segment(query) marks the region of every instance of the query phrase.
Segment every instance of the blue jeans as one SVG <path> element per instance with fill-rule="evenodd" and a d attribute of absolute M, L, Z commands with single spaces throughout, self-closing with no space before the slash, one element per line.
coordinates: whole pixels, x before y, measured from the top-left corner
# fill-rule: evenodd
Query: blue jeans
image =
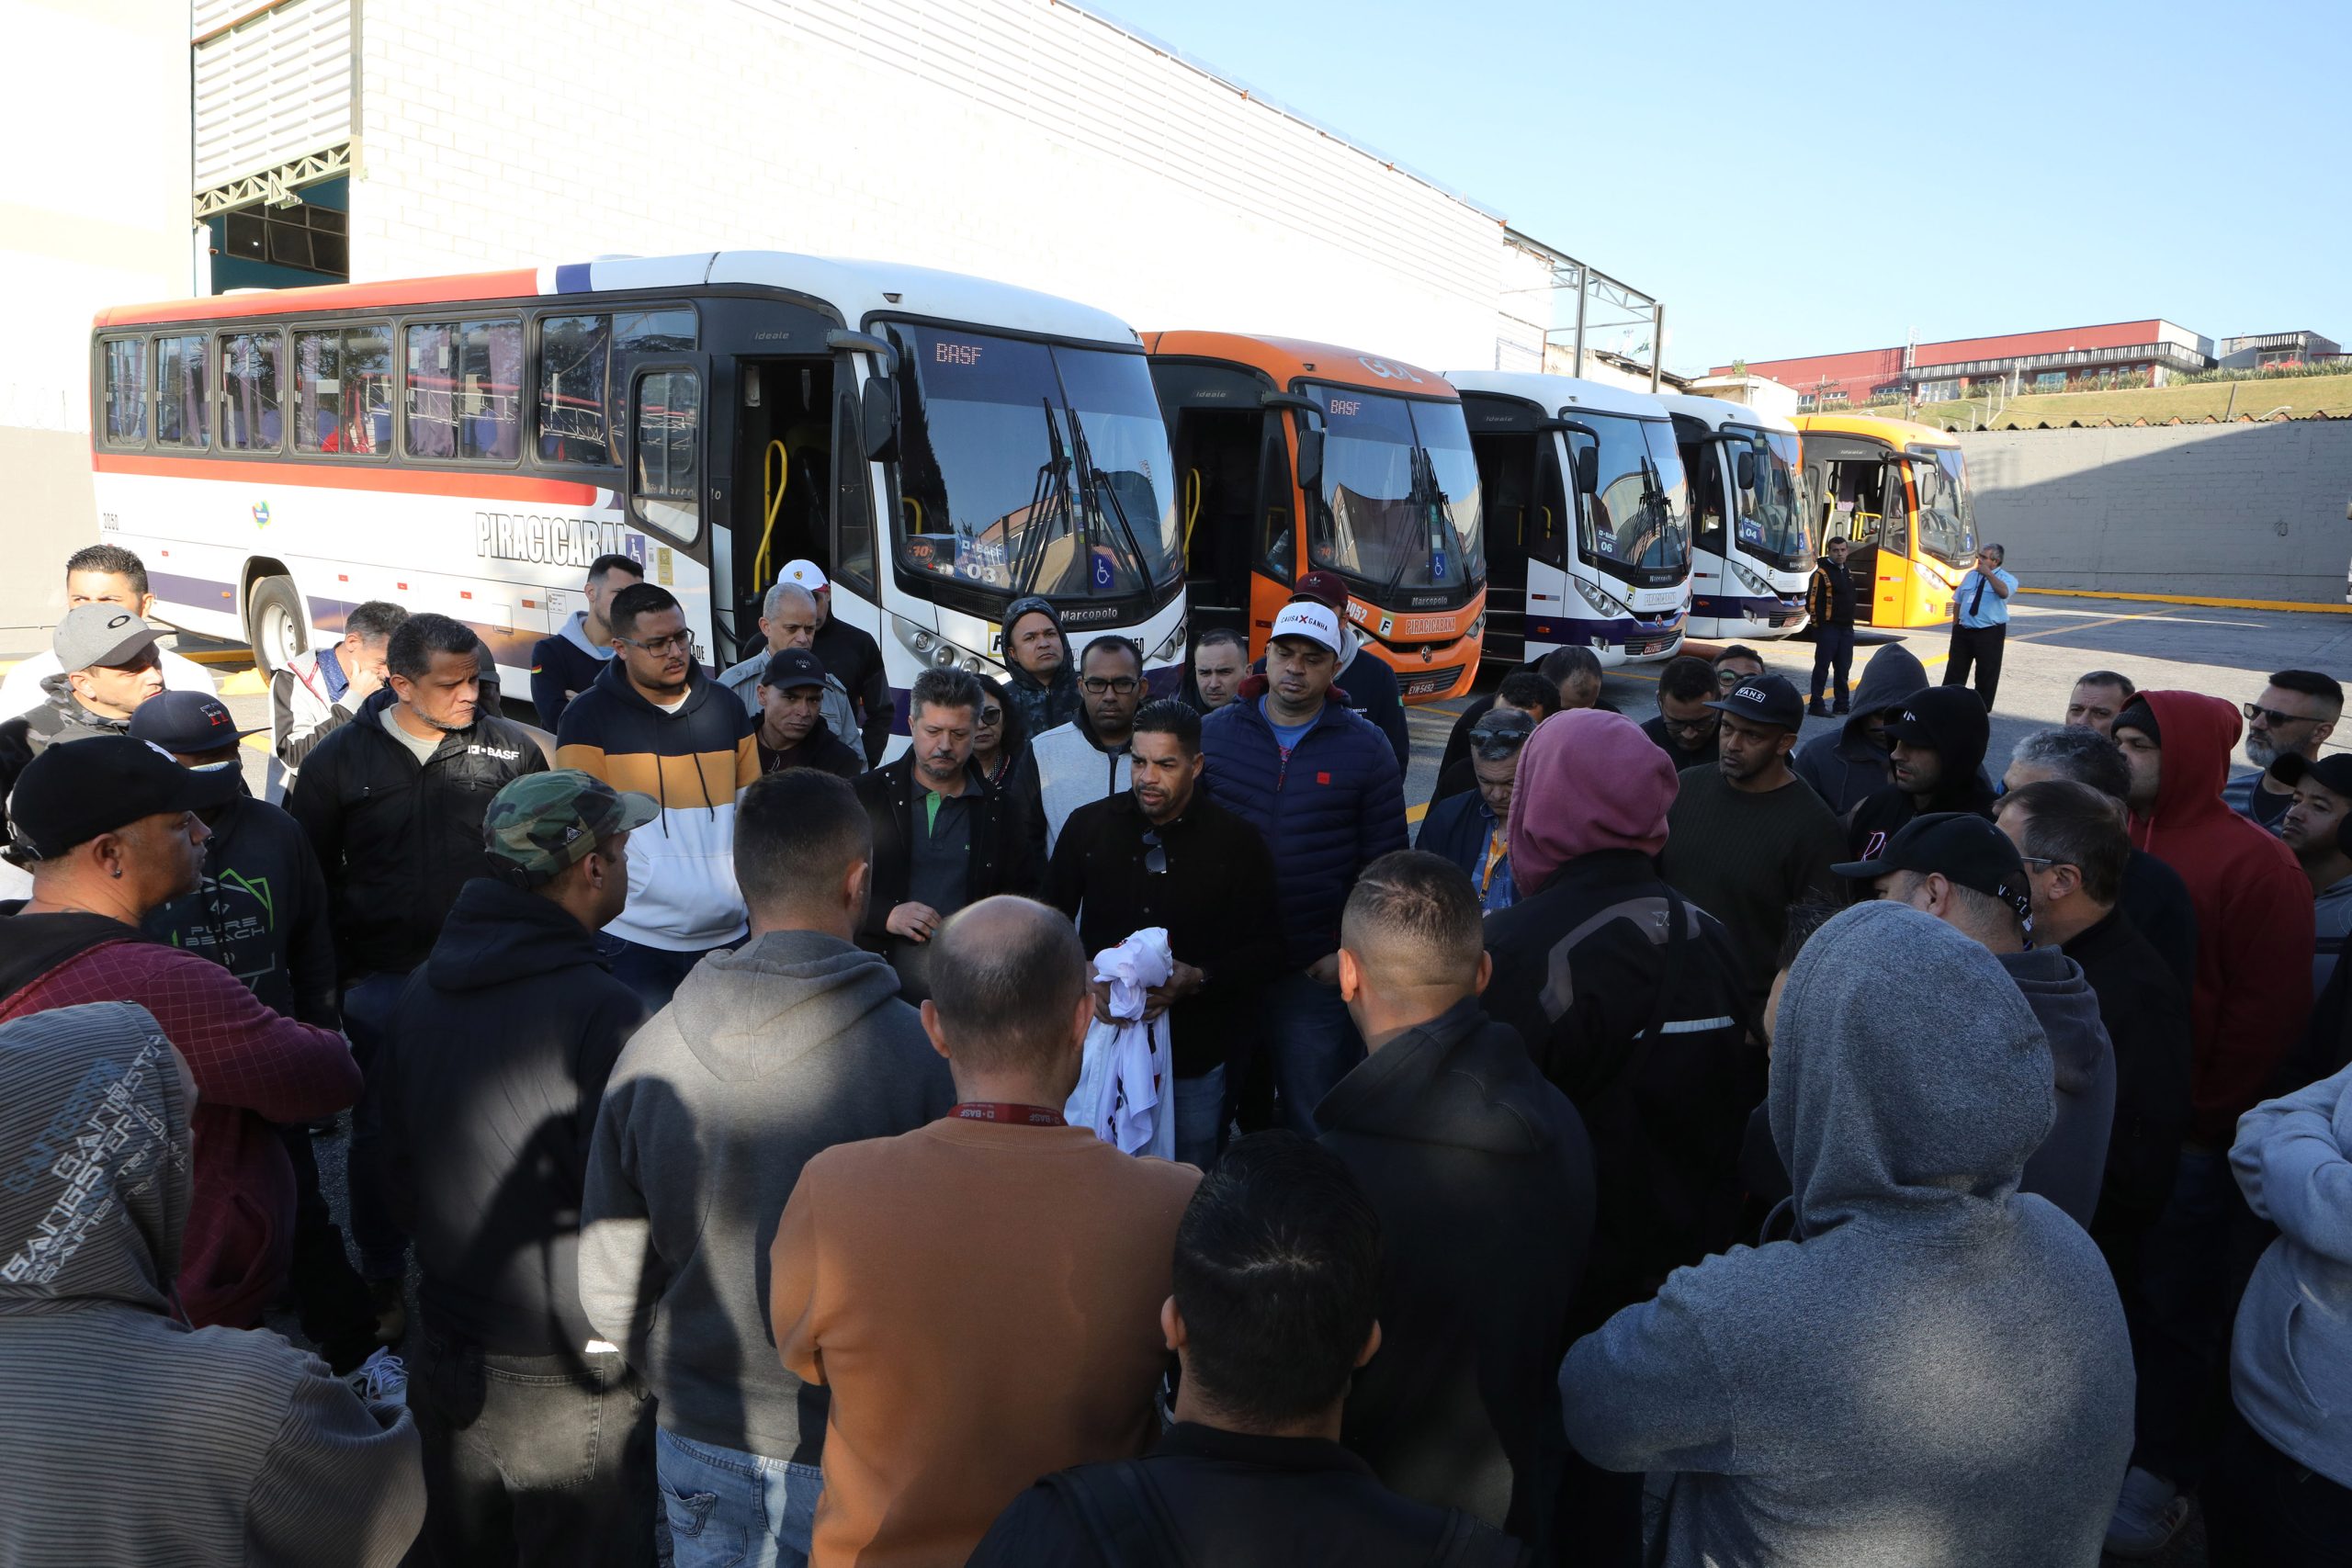
<path fill-rule="evenodd" d="M 1216 1160 L 1222 1144 L 1226 1120 L 1226 1066 L 1221 1064 L 1197 1077 L 1178 1077 L 1173 1082 L 1174 1159 L 1206 1171 Z"/>
<path fill-rule="evenodd" d="M 368 974 L 343 990 L 343 1028 L 367 1084 L 352 1114 L 352 1132 L 345 1149 L 350 1237 L 359 1256 L 360 1273 L 370 1281 L 402 1280 L 406 1272 L 407 1240 L 391 1217 L 384 1186 L 384 1170 L 379 1145 L 381 1109 L 376 1095 L 377 1064 L 390 1044 L 391 1019 L 395 1005 L 409 977 L 407 972 Z"/>
<path fill-rule="evenodd" d="M 667 1005 L 684 977 L 707 952 L 718 949 L 675 951 L 647 946 L 602 931 L 595 938 L 599 954 L 609 965 L 612 974 L 638 996 L 650 1011 L 657 1011 Z"/>
<path fill-rule="evenodd" d="M 1313 1112 L 1323 1097 L 1363 1058 L 1364 1051 L 1336 985 L 1324 985 L 1299 972 L 1274 982 L 1265 989 L 1266 1048 L 1271 1051 L 1282 1124 L 1309 1139 L 1318 1134 Z"/>
<path fill-rule="evenodd" d="M 821 1480 L 820 1468 L 699 1443 L 662 1428 L 656 1433 L 656 1466 L 661 1505 L 666 1517 L 674 1568 L 806 1568 Z"/>

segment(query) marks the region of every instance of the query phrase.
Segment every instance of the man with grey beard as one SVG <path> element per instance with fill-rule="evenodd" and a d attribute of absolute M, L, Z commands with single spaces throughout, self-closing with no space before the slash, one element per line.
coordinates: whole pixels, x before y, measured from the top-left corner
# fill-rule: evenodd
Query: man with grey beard
<path fill-rule="evenodd" d="M 2282 755 L 2300 755 L 2307 762 L 2318 760 L 2323 745 L 2332 734 L 2344 705 L 2343 687 L 2333 678 L 2316 671 L 2289 669 L 2273 673 L 2259 700 L 2241 706 L 2246 721 L 2245 753 L 2257 771 L 2231 779 L 2223 788 L 2223 798 L 2232 809 L 2276 833 L 2293 797 L 2292 789 L 2270 776 L 2269 769 Z"/>

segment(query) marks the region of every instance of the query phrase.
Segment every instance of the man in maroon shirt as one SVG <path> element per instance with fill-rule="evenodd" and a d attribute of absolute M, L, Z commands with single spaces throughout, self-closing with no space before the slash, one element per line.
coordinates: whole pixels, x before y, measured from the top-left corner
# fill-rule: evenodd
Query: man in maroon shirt
<path fill-rule="evenodd" d="M 33 873 L 32 897 L 0 905 L 0 1021 L 94 1001 L 132 1001 L 147 1009 L 187 1061 L 199 1096 L 192 1122 L 192 1190 L 177 1285 L 183 1309 L 193 1325 L 253 1326 L 286 1279 L 293 1224 L 294 1177 L 273 1122 L 300 1122 L 332 1115 L 356 1100 L 362 1079 L 341 1034 L 277 1014 L 219 964 L 145 937 L 139 924 L 155 906 L 198 888 L 209 831 L 200 818 L 234 794 L 234 775 L 194 773 L 144 741 L 108 736 L 48 750 L 26 767 L 10 801 L 12 859 Z"/>

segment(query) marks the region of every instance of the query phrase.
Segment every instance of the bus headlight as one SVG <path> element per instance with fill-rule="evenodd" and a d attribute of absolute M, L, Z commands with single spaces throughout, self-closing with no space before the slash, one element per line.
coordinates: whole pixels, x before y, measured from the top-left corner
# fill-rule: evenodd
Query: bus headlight
<path fill-rule="evenodd" d="M 986 671 L 990 666 L 982 657 L 960 647 L 936 632 L 915 626 L 897 616 L 888 616 L 891 628 L 903 647 L 922 664 L 942 669 L 961 669 L 975 674 Z"/>
<path fill-rule="evenodd" d="M 1186 646 L 1188 626 L 1187 617 L 1180 616 L 1173 629 L 1159 647 L 1150 653 L 1148 662 L 1161 662 L 1179 659 Z"/>
<path fill-rule="evenodd" d="M 1611 618 L 1623 618 L 1630 616 L 1631 611 L 1627 604 L 1597 585 L 1581 580 L 1577 580 L 1577 590 L 1591 606 L 1605 616 Z"/>
<path fill-rule="evenodd" d="M 1760 597 L 1779 597 L 1770 582 L 1737 562 L 1729 562 L 1730 570 L 1741 586 L 1749 595 Z"/>

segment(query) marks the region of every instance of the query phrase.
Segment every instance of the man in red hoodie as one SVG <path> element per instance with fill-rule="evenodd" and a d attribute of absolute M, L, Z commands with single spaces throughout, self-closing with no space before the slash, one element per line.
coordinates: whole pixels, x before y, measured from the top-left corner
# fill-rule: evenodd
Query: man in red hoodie
<path fill-rule="evenodd" d="M 182 1308 L 192 1325 L 254 1326 L 287 1277 L 294 1218 L 293 1168 L 273 1123 L 302 1122 L 332 1115 L 356 1100 L 362 1077 L 341 1034 L 278 1015 L 220 964 L 145 936 L 140 923 L 157 905 L 198 888 L 209 833 L 200 814 L 226 804 L 236 786 L 233 774 L 197 774 L 142 740 L 106 736 L 48 750 L 26 767 L 10 801 L 14 859 L 32 866 L 32 897 L 0 905 L 0 1021 L 100 1000 L 142 1005 L 187 1060 L 198 1093 L 192 1126 L 191 1192 L 176 1284 Z"/>
<path fill-rule="evenodd" d="M 2145 1260 L 2146 1331 L 2135 1350 L 2141 1370 L 2136 1448 L 2108 1541 L 2109 1551 L 2138 1558 L 2160 1551 L 2187 1514 L 2185 1493 L 2201 1474 L 2213 1423 L 2207 1418 L 2228 1317 L 2226 1248 L 2233 1213 L 2241 1204 L 2226 1159 L 2238 1116 L 2273 1091 L 2271 1078 L 2304 1028 L 2312 999 L 2309 965 L 2314 925 L 2308 881 L 2282 841 L 2229 808 L 2221 795 L 2243 724 L 2235 706 L 2218 698 L 2179 691 L 2143 691 L 2117 716 L 2112 734 L 2131 768 L 2132 842 L 2177 871 L 2189 888 L 2199 933 L 2191 998 L 2191 1125 L 2171 1202 L 2147 1240 Z"/>

